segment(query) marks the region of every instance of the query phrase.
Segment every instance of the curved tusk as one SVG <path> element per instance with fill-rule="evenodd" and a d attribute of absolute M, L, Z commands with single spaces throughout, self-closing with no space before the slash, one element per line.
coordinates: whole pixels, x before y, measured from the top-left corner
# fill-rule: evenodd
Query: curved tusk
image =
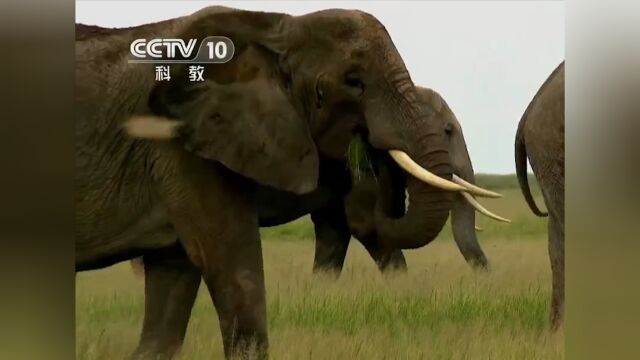
<path fill-rule="evenodd" d="M 483 231 L 483 228 L 476 226 L 474 226 L 476 231 L 481 232 Z"/>
<path fill-rule="evenodd" d="M 419 165 L 408 156 L 405 152 L 398 150 L 389 150 L 388 152 L 395 162 L 404 170 L 418 179 L 428 184 L 438 188 L 450 191 L 459 191 L 463 192 L 468 190 L 466 188 L 453 182 L 442 178 L 430 172 Z"/>
<path fill-rule="evenodd" d="M 512 221 L 510 220 L 502 217 L 495 214 L 494 214 L 485 208 L 471 195 L 465 192 L 462 192 L 463 197 L 479 212 L 486 216 L 495 220 L 509 223 Z"/>
<path fill-rule="evenodd" d="M 128 135 L 135 138 L 158 139 L 170 139 L 176 137 L 178 128 L 183 124 L 179 121 L 153 115 L 144 115 L 142 116 L 133 116 L 124 123 L 123 126 Z"/>
<path fill-rule="evenodd" d="M 503 195 L 489 190 L 487 190 L 466 181 L 455 174 L 453 174 L 452 181 L 466 188 L 468 192 L 474 195 L 483 197 L 492 198 L 501 198 Z"/>

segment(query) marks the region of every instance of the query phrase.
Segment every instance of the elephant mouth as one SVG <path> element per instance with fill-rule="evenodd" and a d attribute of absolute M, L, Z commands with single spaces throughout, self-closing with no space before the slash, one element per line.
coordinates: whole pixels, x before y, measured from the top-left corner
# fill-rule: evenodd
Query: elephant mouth
<path fill-rule="evenodd" d="M 455 192 L 459 192 L 475 207 L 480 211 L 475 204 L 473 196 L 492 198 L 499 198 L 503 196 L 496 192 L 489 190 L 483 188 L 463 179 L 463 178 L 454 172 L 450 181 L 439 176 L 431 172 L 420 165 L 409 156 L 405 151 L 397 149 L 378 149 L 373 147 L 371 143 L 367 140 L 366 134 L 361 132 L 356 132 L 354 137 L 349 145 L 347 152 L 347 157 L 350 168 L 357 180 L 361 173 L 368 173 L 375 176 L 379 173 L 382 166 L 393 170 L 396 174 L 400 168 L 403 178 L 412 177 L 433 187 L 443 190 Z M 409 194 L 405 186 L 405 193 L 408 199 Z"/>

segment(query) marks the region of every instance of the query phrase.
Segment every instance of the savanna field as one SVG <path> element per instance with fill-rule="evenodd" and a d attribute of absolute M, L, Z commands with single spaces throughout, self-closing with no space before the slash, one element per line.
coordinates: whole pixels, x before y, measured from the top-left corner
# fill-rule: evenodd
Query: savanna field
<path fill-rule="evenodd" d="M 562 331 L 554 334 L 547 330 L 551 280 L 546 239 L 546 219 L 535 217 L 527 207 L 513 176 L 478 176 L 478 184 L 505 194 L 502 199 L 480 199 L 486 207 L 513 220 L 511 224 L 496 223 L 478 214 L 476 224 L 483 229 L 478 238 L 491 264 L 491 271 L 484 273 L 475 272 L 467 265 L 452 239 L 450 225 L 446 226 L 437 240 L 422 249 L 405 252 L 409 269 L 407 274 L 381 275 L 363 247 L 356 240 L 351 243 L 343 272 L 338 281 L 311 273 L 314 252 L 313 229 L 308 217 L 280 227 L 261 229 L 268 303 L 268 318 L 271 359 L 555 359 L 564 359 L 564 336 Z M 134 275 L 128 262 L 102 270 L 80 273 L 76 276 L 76 351 L 78 359 L 124 359 L 133 351 L 138 340 L 143 318 L 143 280 Z M 179 359 L 223 359 L 222 345 L 216 314 L 205 288 L 202 284 Z M 537 204 L 544 204 L 536 190 Z"/>

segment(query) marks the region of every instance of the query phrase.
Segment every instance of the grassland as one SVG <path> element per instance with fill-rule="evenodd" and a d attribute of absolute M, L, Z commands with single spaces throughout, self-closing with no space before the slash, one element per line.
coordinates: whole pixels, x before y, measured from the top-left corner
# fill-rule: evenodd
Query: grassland
<path fill-rule="evenodd" d="M 490 179 L 505 195 L 504 199 L 482 200 L 487 207 L 514 220 L 511 225 L 496 223 L 480 217 L 477 224 L 485 230 L 479 234 L 480 241 L 491 262 L 491 272 L 475 273 L 467 266 L 452 240 L 448 225 L 435 242 L 422 249 L 406 252 L 409 274 L 381 275 L 358 242 L 352 242 L 342 276 L 337 280 L 311 274 L 313 254 L 313 231 L 307 217 L 281 227 L 262 229 L 268 302 L 268 321 L 272 359 L 564 359 L 563 333 L 548 333 L 547 324 L 550 277 L 545 230 L 546 220 L 534 217 L 528 210 L 518 190 L 506 184 L 514 179 Z M 142 280 L 134 277 L 128 264 L 121 264 L 105 270 L 78 274 L 76 296 L 77 359 L 123 359 L 133 350 L 138 339 L 143 315 Z M 222 352 L 216 314 L 202 285 L 192 317 L 180 359 L 222 359 Z"/>

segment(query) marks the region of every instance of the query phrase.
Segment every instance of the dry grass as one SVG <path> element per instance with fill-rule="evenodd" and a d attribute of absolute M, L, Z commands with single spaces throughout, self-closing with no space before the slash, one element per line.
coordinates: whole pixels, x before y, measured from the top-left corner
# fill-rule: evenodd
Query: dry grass
<path fill-rule="evenodd" d="M 407 252 L 409 274 L 382 276 L 361 246 L 355 242 L 351 246 L 342 276 L 336 281 L 311 274 L 313 247 L 306 218 L 288 226 L 263 231 L 265 270 L 268 298 L 268 315 L 271 359 L 564 359 L 564 334 L 550 334 L 547 329 L 550 275 L 544 230 L 545 221 L 529 215 L 518 192 L 509 190 L 504 198 L 485 203 L 493 209 L 514 218 L 516 230 L 505 229 L 506 225 L 478 222 L 486 229 L 479 236 L 492 265 L 491 273 L 473 273 L 445 231 L 441 239 L 422 249 Z M 122 359 L 132 352 L 138 339 L 143 313 L 142 281 L 134 277 L 128 264 L 121 264 L 105 270 L 78 274 L 76 300 L 77 358 L 82 359 Z M 216 315 L 203 285 L 192 316 L 181 359 L 222 359 L 222 350 Z"/>

